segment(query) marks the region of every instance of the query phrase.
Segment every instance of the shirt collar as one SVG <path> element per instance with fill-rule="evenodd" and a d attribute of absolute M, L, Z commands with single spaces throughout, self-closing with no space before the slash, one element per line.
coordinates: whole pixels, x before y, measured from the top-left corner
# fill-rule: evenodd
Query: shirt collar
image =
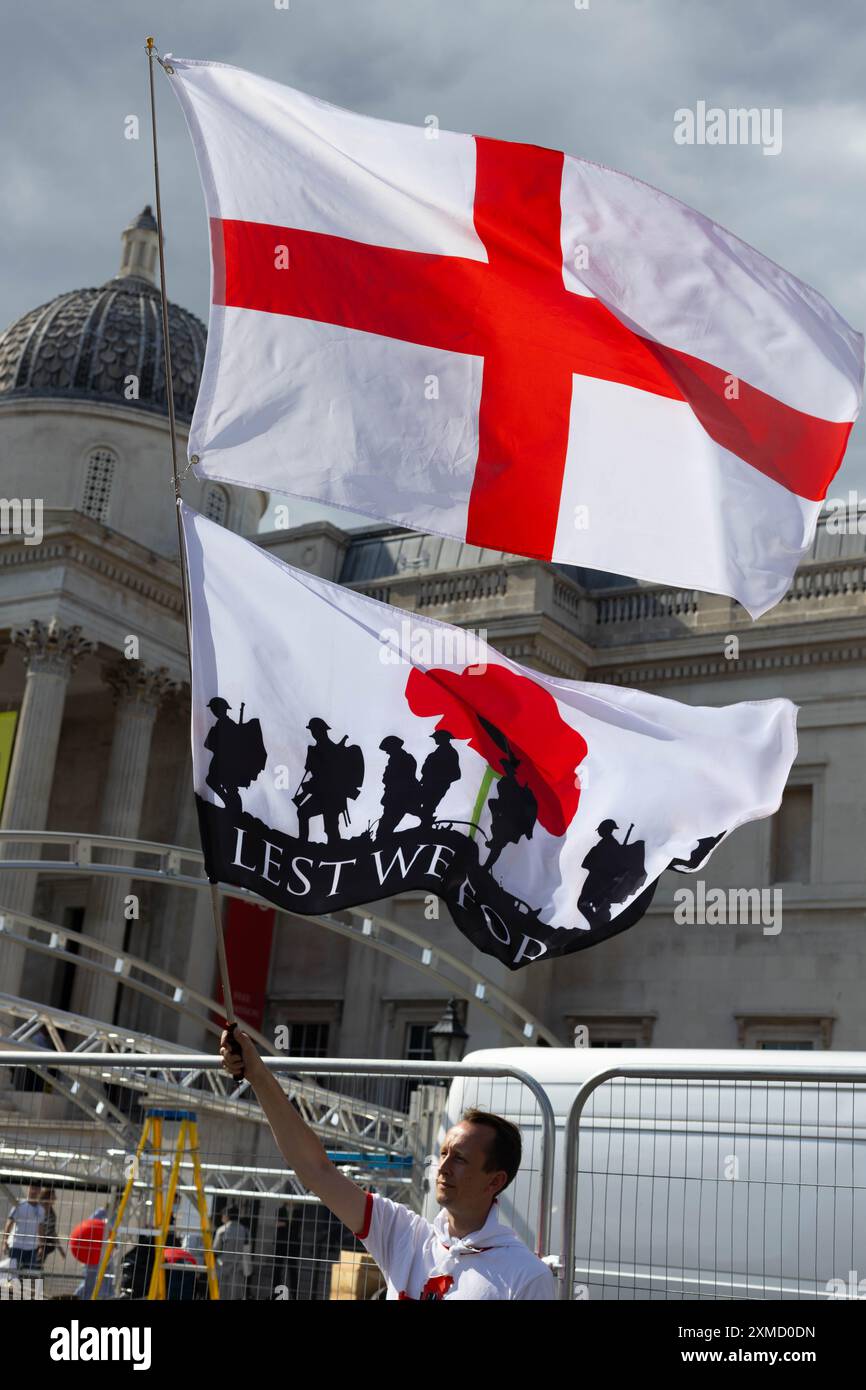
<path fill-rule="evenodd" d="M 433 1225 L 443 1243 L 447 1246 L 458 1243 L 469 1245 L 480 1245 L 484 1243 L 484 1239 L 500 1229 L 498 1198 L 494 1198 L 488 1215 L 482 1227 L 475 1231 L 463 1237 L 453 1237 L 449 1231 L 447 1210 L 443 1207 L 436 1216 Z"/>

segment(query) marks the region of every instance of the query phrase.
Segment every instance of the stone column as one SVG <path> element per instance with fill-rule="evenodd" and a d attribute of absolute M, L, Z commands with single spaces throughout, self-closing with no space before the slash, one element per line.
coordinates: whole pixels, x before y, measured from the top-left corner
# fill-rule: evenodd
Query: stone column
<path fill-rule="evenodd" d="M 80 626 L 62 628 L 55 617 L 47 625 L 37 620 L 12 634 L 12 644 L 20 648 L 28 669 L 2 817 L 3 829 L 46 829 L 68 681 L 80 658 L 95 650 L 95 644 L 82 638 Z M 4 871 L 0 873 L 0 907 L 28 914 L 32 909 L 37 883 L 37 873 Z M 0 990 L 14 994 L 19 991 L 25 958 L 24 949 L 0 938 Z M 3 847 L 0 853 L 7 859 L 39 858 L 41 851 L 39 845 L 16 844 Z"/>
<path fill-rule="evenodd" d="M 113 737 L 100 815 L 99 834 L 135 838 L 139 832 L 154 723 L 162 699 L 178 688 L 164 667 L 154 671 L 137 662 L 122 659 L 104 669 L 104 677 L 114 692 L 116 711 Z M 123 902 L 130 892 L 129 877 L 97 876 L 91 883 L 83 931 L 122 951 L 127 920 Z M 117 986 L 115 981 L 84 970 L 77 970 L 70 1009 L 103 1022 L 112 1022 Z M 113 851 L 104 856 L 104 862 L 123 862 L 123 852 Z"/>

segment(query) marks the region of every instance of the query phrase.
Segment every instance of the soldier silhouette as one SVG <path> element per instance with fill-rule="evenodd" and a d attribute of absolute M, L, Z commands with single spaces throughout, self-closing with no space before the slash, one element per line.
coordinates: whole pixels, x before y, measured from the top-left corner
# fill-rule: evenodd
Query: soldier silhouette
<path fill-rule="evenodd" d="M 348 800 L 358 797 L 364 774 L 363 755 L 357 745 L 347 745 L 347 735 L 337 744 L 329 738 L 330 726 L 321 718 L 313 717 L 306 726 L 313 735 L 314 743 L 308 748 L 303 776 L 293 799 L 298 812 L 299 835 L 302 840 L 309 840 L 309 823 L 314 818 L 322 816 L 328 845 L 337 843 L 341 840 L 340 821 L 341 814 L 349 823 Z"/>
<path fill-rule="evenodd" d="M 504 771 L 499 781 L 495 798 L 490 801 L 491 821 L 491 833 L 487 842 L 491 850 L 483 867 L 490 870 L 507 844 L 518 843 L 522 837 L 531 838 L 537 818 L 537 801 L 531 789 L 518 783 L 515 773 L 521 762 L 512 755 L 499 760 Z"/>
<path fill-rule="evenodd" d="M 591 848 L 582 862 L 588 873 L 578 900 L 578 909 L 594 924 L 606 924 L 610 922 L 612 905 L 625 901 L 645 883 L 645 841 L 639 840 L 628 843 L 633 825 L 629 828 L 622 842 L 617 841 L 613 832 L 619 828 L 612 819 L 606 819 L 597 826 L 599 842 Z"/>
<path fill-rule="evenodd" d="M 435 731 L 431 736 L 437 747 L 425 758 L 421 772 L 420 816 L 422 824 L 432 828 L 435 812 L 452 784 L 459 780 L 461 775 L 458 752 L 452 745 L 453 735 L 445 729 Z"/>
<path fill-rule="evenodd" d="M 215 716 L 216 722 L 208 732 L 203 746 L 213 754 L 206 779 L 206 785 L 216 792 L 233 818 L 237 818 L 243 813 L 239 788 L 249 786 L 258 776 L 266 764 L 267 757 L 262 738 L 260 722 L 256 719 L 245 722 L 243 718 L 245 705 L 241 705 L 238 723 L 227 716 L 231 707 L 223 697 L 214 697 L 208 703 L 208 707 Z"/>
<path fill-rule="evenodd" d="M 396 736 L 386 736 L 378 747 L 388 755 L 383 781 L 382 814 L 379 820 L 376 839 L 383 838 L 394 833 L 397 826 L 406 814 L 419 815 L 421 790 L 416 776 L 417 770 L 416 758 L 405 750 L 402 739 Z"/>

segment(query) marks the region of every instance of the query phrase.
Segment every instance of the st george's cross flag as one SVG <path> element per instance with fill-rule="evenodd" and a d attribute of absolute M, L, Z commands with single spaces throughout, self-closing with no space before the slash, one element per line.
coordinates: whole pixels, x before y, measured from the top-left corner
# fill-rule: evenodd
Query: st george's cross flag
<path fill-rule="evenodd" d="M 292 567 L 185 506 L 182 511 L 192 619 L 192 743 L 194 782 L 207 873 L 212 880 L 244 887 L 295 913 L 319 914 L 381 900 L 408 890 L 439 896 L 469 941 L 514 969 L 590 946 L 634 924 L 644 912 L 665 869 L 696 870 L 732 829 L 777 810 L 796 749 L 796 708 L 784 698 L 698 709 L 651 694 L 556 678 L 521 666 L 472 633 L 387 605 Z"/>
<path fill-rule="evenodd" d="M 755 618 L 781 599 L 813 535 L 822 500 L 840 464 L 862 395 L 863 340 L 818 293 L 703 215 L 635 178 L 550 149 L 363 117 L 229 65 L 171 58 L 170 72 L 193 138 L 211 223 L 212 302 L 204 372 L 188 444 L 199 476 L 289 493 L 493 549 L 735 596 Z"/>

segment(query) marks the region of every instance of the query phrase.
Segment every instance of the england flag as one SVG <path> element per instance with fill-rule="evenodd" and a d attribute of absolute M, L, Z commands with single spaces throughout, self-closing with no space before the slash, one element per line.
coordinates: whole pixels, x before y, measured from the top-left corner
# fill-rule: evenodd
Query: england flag
<path fill-rule="evenodd" d="M 550 149 L 367 118 L 225 64 L 170 58 L 169 73 L 193 135 L 211 230 L 212 304 L 204 374 L 189 438 L 197 476 L 288 493 L 499 550 L 734 596 L 755 618 L 780 600 L 813 536 L 822 499 L 841 462 L 862 395 L 863 340 L 821 295 L 702 214 L 635 178 Z"/>
<path fill-rule="evenodd" d="M 644 914 L 664 870 L 696 871 L 732 829 L 777 810 L 796 749 L 796 708 L 784 698 L 699 709 L 647 693 L 564 680 L 520 666 L 468 631 L 408 613 L 296 569 L 184 506 L 182 512 L 192 618 L 192 744 L 195 788 L 207 872 L 211 880 L 248 888 L 289 911 L 320 914 L 414 890 L 442 898 L 457 926 L 475 946 L 515 969 L 590 946 L 630 926 Z"/>

